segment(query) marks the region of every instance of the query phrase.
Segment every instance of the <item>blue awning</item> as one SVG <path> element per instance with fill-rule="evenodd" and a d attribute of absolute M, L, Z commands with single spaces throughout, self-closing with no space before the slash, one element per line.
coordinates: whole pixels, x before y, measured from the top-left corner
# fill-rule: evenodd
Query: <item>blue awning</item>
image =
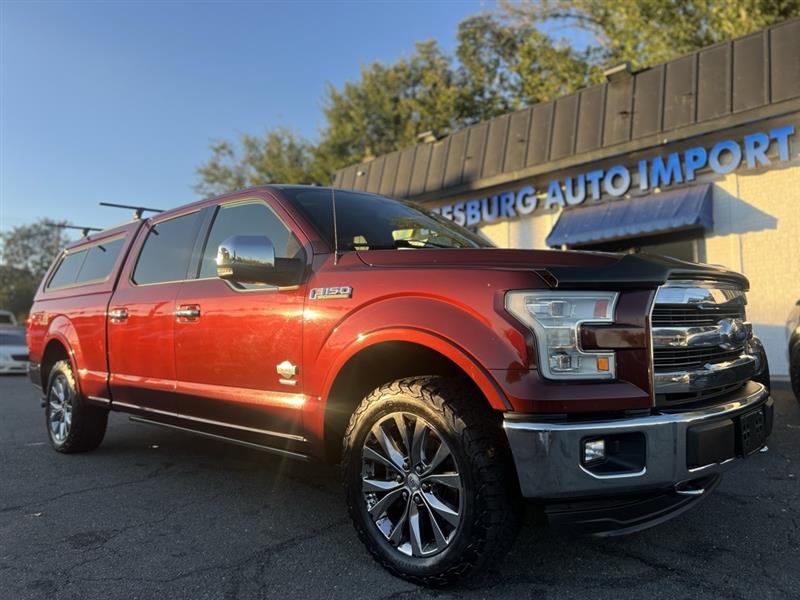
<path fill-rule="evenodd" d="M 705 184 L 655 194 L 645 197 L 607 202 L 563 211 L 546 240 L 549 247 L 572 246 L 644 236 L 699 227 L 709 229 L 713 227 L 711 184 Z"/>

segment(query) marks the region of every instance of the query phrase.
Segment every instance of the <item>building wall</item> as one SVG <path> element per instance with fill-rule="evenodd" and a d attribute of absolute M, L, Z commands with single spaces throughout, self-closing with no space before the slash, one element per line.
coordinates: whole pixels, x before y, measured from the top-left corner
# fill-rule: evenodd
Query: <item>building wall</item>
<path fill-rule="evenodd" d="M 713 234 L 706 237 L 707 262 L 721 264 L 745 274 L 751 282 L 751 290 L 748 295 L 748 318 L 753 324 L 755 332 L 763 341 L 767 349 L 772 374 L 784 377 L 788 375 L 785 326 L 788 316 L 800 296 L 800 159 L 796 156 L 789 165 L 755 174 L 733 174 L 715 182 L 713 199 L 715 225 Z"/>
<path fill-rule="evenodd" d="M 536 212 L 532 216 L 513 220 L 497 222 L 479 227 L 479 231 L 497 246 L 505 248 L 525 248 L 544 249 L 548 248 L 545 241 L 559 216 L 559 211 L 549 211 L 547 212 Z"/>

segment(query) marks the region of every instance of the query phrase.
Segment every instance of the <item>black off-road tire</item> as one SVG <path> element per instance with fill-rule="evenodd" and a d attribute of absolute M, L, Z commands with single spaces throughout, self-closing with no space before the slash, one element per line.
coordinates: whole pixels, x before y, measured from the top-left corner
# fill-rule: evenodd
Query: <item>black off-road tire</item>
<path fill-rule="evenodd" d="M 106 432 L 108 417 L 108 410 L 87 404 L 78 389 L 69 360 L 60 360 L 52 368 L 49 375 L 45 408 L 45 416 L 47 431 L 52 447 L 57 451 L 63 453 L 74 453 L 92 451 L 100 445 Z M 51 416 L 59 414 L 56 407 L 59 403 L 56 391 L 62 394 L 71 408 L 71 422 L 68 429 L 68 433 L 61 439 L 55 434 L 51 425 Z"/>
<path fill-rule="evenodd" d="M 521 522 L 523 507 L 511 453 L 502 428 L 502 419 L 468 381 L 435 376 L 424 376 L 396 380 L 375 390 L 362 401 L 352 416 L 345 434 L 342 467 L 347 506 L 359 537 L 378 562 L 393 574 L 417 584 L 439 587 L 453 584 L 501 559 L 512 545 Z M 399 412 L 414 415 L 427 421 L 447 443 L 460 475 L 463 492 L 463 518 L 453 531 L 451 544 L 442 551 L 429 557 L 407 556 L 391 544 L 370 517 L 362 490 L 362 452 L 372 427 L 382 419 Z"/>

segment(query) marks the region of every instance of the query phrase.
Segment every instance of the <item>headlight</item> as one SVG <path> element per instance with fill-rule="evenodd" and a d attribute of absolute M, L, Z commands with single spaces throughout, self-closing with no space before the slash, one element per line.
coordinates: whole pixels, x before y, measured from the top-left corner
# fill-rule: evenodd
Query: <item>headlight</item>
<path fill-rule="evenodd" d="M 585 352 L 580 348 L 578 329 L 582 323 L 612 323 L 618 294 L 613 292 L 514 291 L 507 293 L 505 301 L 506 309 L 521 322 L 531 328 L 536 338 L 540 372 L 549 379 L 614 379 L 616 370 L 615 355 L 613 351 Z"/>

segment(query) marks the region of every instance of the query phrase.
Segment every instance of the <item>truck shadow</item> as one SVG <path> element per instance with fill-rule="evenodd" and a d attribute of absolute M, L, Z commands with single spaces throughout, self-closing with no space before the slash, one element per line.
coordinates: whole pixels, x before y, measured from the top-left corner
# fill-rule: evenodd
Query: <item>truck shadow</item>
<path fill-rule="evenodd" d="M 327 597 L 345 592 L 355 577 L 359 584 L 347 597 L 386 597 L 396 594 L 477 596 L 535 596 L 551 594 L 556 588 L 560 595 L 579 597 L 610 590 L 661 595 L 667 585 L 676 596 L 741 597 L 740 584 L 744 576 L 751 591 L 779 596 L 797 584 L 793 560 L 800 540 L 797 483 L 792 467 L 800 458 L 796 437 L 800 424 L 800 409 L 787 392 L 780 392 L 777 402 L 778 415 L 769 453 L 754 456 L 726 476 L 718 490 L 696 509 L 656 528 L 626 537 L 602 539 L 579 537 L 542 526 L 530 510 L 510 554 L 496 567 L 450 591 L 428 591 L 392 577 L 373 562 L 356 537 L 346 513 L 337 468 L 321 464 L 300 463 L 182 433 L 127 424 L 116 415 L 105 444 L 97 451 L 105 464 L 122 463 L 145 474 L 144 484 L 137 484 L 137 494 L 147 502 L 166 504 L 182 501 L 169 528 L 175 535 L 191 537 L 193 547 L 203 547 L 203 565 L 226 561 L 225 550 L 213 550 L 221 536 L 236 536 L 241 546 L 264 549 L 263 559 L 229 574 L 239 588 L 257 585 L 292 590 L 292 597 Z M 767 544 L 776 549 L 769 562 L 754 560 L 754 548 Z M 185 559 L 191 563 L 192 548 L 184 548 Z M 317 574 L 309 581 L 308 570 Z"/>

